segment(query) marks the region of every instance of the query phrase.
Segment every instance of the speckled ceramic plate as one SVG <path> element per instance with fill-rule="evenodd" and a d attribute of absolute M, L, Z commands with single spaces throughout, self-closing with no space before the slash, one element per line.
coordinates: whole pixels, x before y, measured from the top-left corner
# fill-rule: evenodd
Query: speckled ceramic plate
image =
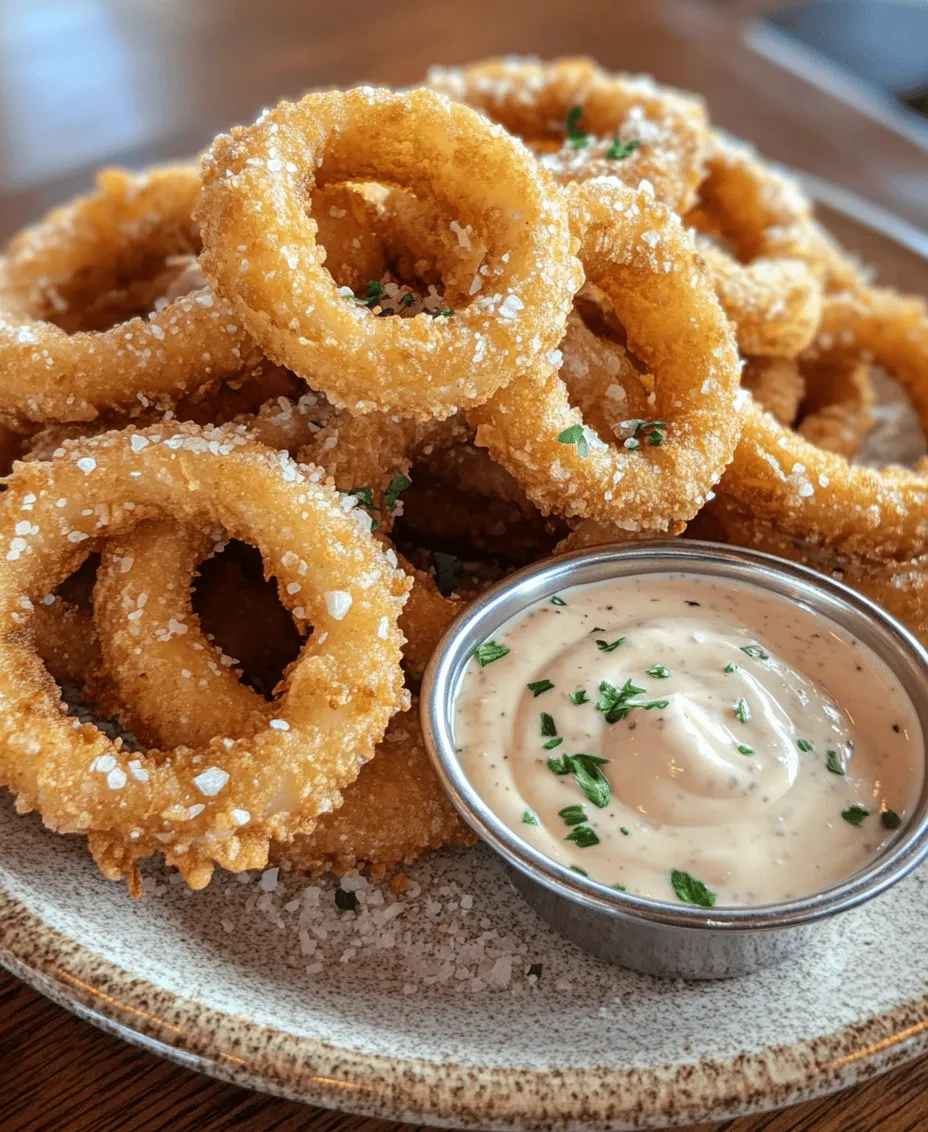
<path fill-rule="evenodd" d="M 35 817 L 17 817 L 8 798 L 0 796 L 0 962 L 56 1001 L 132 1041 L 221 1078 L 268 1091 L 365 1114 L 481 1129 L 639 1128 L 711 1119 L 787 1104 L 872 1076 L 928 1048 L 928 874 L 924 869 L 866 907 L 840 917 L 822 951 L 798 963 L 732 982 L 701 984 L 662 982 L 602 964 L 572 946 L 537 920 L 509 886 L 500 863 L 485 848 L 438 853 L 405 869 L 405 891 L 348 876 L 337 904 L 334 884 L 272 871 L 242 878 L 222 877 L 198 895 L 154 869 L 146 879 L 149 897 L 137 902 L 97 873 L 80 841 L 47 833 Z M 889 244 L 901 235 L 877 223 L 866 231 L 846 218 L 837 224 L 843 238 L 880 262 L 888 278 L 928 292 L 928 272 L 916 253 Z"/>

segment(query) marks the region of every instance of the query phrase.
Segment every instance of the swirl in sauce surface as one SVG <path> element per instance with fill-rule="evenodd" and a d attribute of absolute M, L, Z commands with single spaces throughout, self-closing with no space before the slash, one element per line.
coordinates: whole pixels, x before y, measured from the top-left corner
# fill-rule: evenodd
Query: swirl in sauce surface
<path fill-rule="evenodd" d="M 602 883 L 653 899 L 734 906 L 783 901 L 829 888 L 878 856 L 916 804 L 923 778 L 923 736 L 914 708 L 891 671 L 869 648 L 808 608 L 755 587 L 695 574 L 660 574 L 573 587 L 523 610 L 493 633 L 492 641 L 509 652 L 485 664 L 469 661 L 455 701 L 455 742 L 462 768 L 487 804 L 519 836 L 550 857 Z"/>

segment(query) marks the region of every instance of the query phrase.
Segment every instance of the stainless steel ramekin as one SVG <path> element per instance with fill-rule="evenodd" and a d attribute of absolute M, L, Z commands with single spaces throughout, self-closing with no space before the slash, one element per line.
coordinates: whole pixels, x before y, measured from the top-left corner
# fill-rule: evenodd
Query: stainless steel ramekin
<path fill-rule="evenodd" d="M 451 625 L 431 660 L 422 685 L 421 710 L 425 738 L 437 773 L 465 822 L 507 861 L 514 886 L 545 920 L 578 945 L 607 960 L 654 975 L 693 978 L 726 978 L 774 964 L 821 943 L 837 913 L 848 910 L 885 891 L 919 864 L 928 853 L 928 773 L 916 807 L 898 836 L 882 855 L 835 887 L 797 900 L 755 907 L 704 909 L 652 900 L 615 891 L 558 864 L 525 842 L 493 813 L 469 782 L 456 757 L 453 730 L 453 704 L 472 650 L 523 607 L 572 586 L 634 575 L 683 571 L 753 584 L 795 602 L 854 634 L 891 668 L 914 705 L 924 737 L 928 737 L 928 653 L 904 627 L 876 605 L 844 585 L 801 566 L 758 552 L 698 541 L 657 541 L 605 547 L 550 559 L 516 573 L 484 594 Z"/>

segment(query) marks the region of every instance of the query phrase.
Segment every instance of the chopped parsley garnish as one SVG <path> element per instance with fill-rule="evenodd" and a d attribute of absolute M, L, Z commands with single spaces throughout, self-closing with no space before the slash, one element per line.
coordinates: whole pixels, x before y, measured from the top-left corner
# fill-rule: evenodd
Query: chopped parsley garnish
<path fill-rule="evenodd" d="M 613 724 L 626 717 L 634 705 L 628 702 L 632 696 L 645 693 L 645 689 L 638 686 L 628 679 L 620 690 L 607 681 L 602 681 L 599 686 L 600 695 L 596 705 L 596 710 L 603 713 L 607 723 Z"/>
<path fill-rule="evenodd" d="M 403 305 L 409 306 L 414 304 L 415 300 L 415 295 L 411 292 L 406 292 L 402 297 L 400 301 Z"/>
<path fill-rule="evenodd" d="M 656 699 L 654 700 L 632 704 L 629 706 L 642 708 L 646 710 L 663 709 L 669 706 L 669 700 L 665 699 Z"/>
<path fill-rule="evenodd" d="M 396 504 L 400 494 L 408 488 L 411 484 L 411 480 L 404 475 L 398 473 L 391 480 L 384 494 L 384 502 L 387 509 L 392 511 Z"/>
<path fill-rule="evenodd" d="M 623 643 L 626 639 L 625 637 L 621 637 L 612 642 L 608 642 L 598 638 L 595 643 L 600 651 L 607 652 L 612 652 Z"/>
<path fill-rule="evenodd" d="M 355 302 L 372 309 L 376 306 L 383 293 L 384 289 L 382 285 L 376 280 L 369 280 L 366 287 L 364 296 L 360 296 L 353 293 L 349 295 L 346 288 L 345 295 Z"/>
<path fill-rule="evenodd" d="M 578 866 L 574 865 L 569 865 L 570 869 L 575 872 L 584 877 L 588 877 L 588 873 L 584 870 Z"/>
<path fill-rule="evenodd" d="M 581 705 L 589 701 L 589 697 L 586 691 L 582 689 L 569 694 L 569 700 L 576 705 Z"/>
<path fill-rule="evenodd" d="M 334 897 L 336 905 L 341 911 L 355 911 L 358 906 L 358 900 L 355 893 L 339 888 L 335 890 Z"/>
<path fill-rule="evenodd" d="M 543 750 L 552 750 L 559 746 L 563 743 L 563 737 L 557 737 L 552 739 L 551 739 L 543 744 Z"/>
<path fill-rule="evenodd" d="M 344 494 L 355 497 L 362 506 L 367 507 L 373 507 L 374 503 L 372 487 L 357 487 L 344 493 Z"/>
<path fill-rule="evenodd" d="M 582 825 L 577 825 L 565 836 L 564 840 L 573 842 L 579 848 L 586 848 L 599 844 L 600 840 L 597 834 L 590 826 Z"/>
<path fill-rule="evenodd" d="M 665 438 L 666 422 L 659 420 L 646 421 L 641 420 L 636 423 L 633 439 L 639 440 L 646 439 L 651 446 L 660 446 L 663 442 Z"/>
<path fill-rule="evenodd" d="M 435 572 L 435 583 L 440 593 L 444 596 L 449 596 L 457 590 L 459 584 L 463 566 L 462 560 L 454 555 L 439 551 L 435 551 L 432 556 Z"/>
<path fill-rule="evenodd" d="M 533 976 L 537 979 L 540 979 L 542 975 L 543 969 L 542 963 L 533 963 L 528 967 L 527 974 L 528 978 Z"/>
<path fill-rule="evenodd" d="M 555 684 L 551 680 L 544 679 L 542 680 L 528 683 L 527 687 L 532 693 L 533 697 L 537 697 L 545 692 L 554 688 Z"/>
<path fill-rule="evenodd" d="M 703 883 L 686 872 L 681 870 L 672 870 L 671 875 L 671 883 L 675 893 L 682 902 L 702 907 L 713 907 L 716 902 L 716 894 Z"/>
<path fill-rule="evenodd" d="M 571 827 L 585 823 L 588 819 L 584 806 L 581 804 L 573 804 L 565 807 L 560 810 L 559 815 L 567 826 Z"/>
<path fill-rule="evenodd" d="M 377 280 L 369 280 L 366 289 L 366 299 L 377 299 L 382 295 L 384 288 Z"/>
<path fill-rule="evenodd" d="M 575 105 L 568 113 L 565 125 L 565 129 L 567 137 L 573 147 L 579 150 L 587 147 L 589 140 L 589 134 L 578 127 L 583 114 L 583 109 L 581 105 Z"/>
<path fill-rule="evenodd" d="M 737 745 L 737 749 L 741 755 L 746 756 L 750 756 L 756 754 L 753 748 L 749 746 L 742 744 Z"/>
<path fill-rule="evenodd" d="M 627 890 L 625 886 L 617 883 L 609 886 L 614 890 L 621 892 L 626 892 Z"/>
<path fill-rule="evenodd" d="M 797 744 L 798 748 L 804 753 L 808 753 L 812 751 L 813 747 L 812 743 L 804 739 L 798 739 Z"/>
<path fill-rule="evenodd" d="M 540 826 L 540 821 L 537 815 L 530 809 L 526 808 L 523 812 L 521 820 L 523 824 L 534 826 Z"/>
<path fill-rule="evenodd" d="M 623 826 L 624 827 L 620 827 L 620 831 L 623 835 L 628 836 L 630 835 L 630 830 L 629 832 L 628 828 Z"/>
<path fill-rule="evenodd" d="M 736 703 L 733 708 L 736 718 L 742 723 L 747 723 L 751 717 L 751 713 L 750 708 L 746 700 L 742 696 Z"/>
<path fill-rule="evenodd" d="M 506 655 L 511 651 L 507 648 L 499 645 L 494 641 L 490 640 L 481 644 L 475 648 L 472 654 L 482 668 Z"/>
<path fill-rule="evenodd" d="M 605 155 L 607 159 L 614 160 L 621 160 L 628 157 L 639 148 L 641 143 L 637 140 L 633 140 L 623 143 L 620 140 L 618 135 L 616 135 Z"/>
<path fill-rule="evenodd" d="M 730 674 L 736 671 L 738 666 L 730 662 L 725 667 L 723 671 Z"/>
<path fill-rule="evenodd" d="M 560 776 L 572 773 L 578 786 L 590 802 L 598 808 L 605 808 L 611 797 L 611 784 L 600 768 L 609 762 L 608 759 L 584 753 L 570 755 L 566 754 L 559 758 L 548 758 L 547 763 L 549 770 Z"/>
<path fill-rule="evenodd" d="M 831 772 L 841 776 L 845 776 L 846 772 L 836 751 L 832 750 L 827 750 L 826 768 Z"/>
<path fill-rule="evenodd" d="M 671 674 L 670 670 L 661 664 L 656 664 L 647 670 L 647 674 L 655 678 L 669 678 Z"/>
<path fill-rule="evenodd" d="M 557 595 L 553 595 L 550 600 L 550 603 L 556 606 L 562 607 L 566 607 L 567 603 L 562 598 Z"/>
<path fill-rule="evenodd" d="M 449 309 L 441 309 L 443 310 L 433 311 L 433 318 L 445 317 L 449 318 L 454 316 L 453 310 Z"/>
<path fill-rule="evenodd" d="M 565 429 L 558 434 L 557 440 L 564 444 L 576 445 L 579 458 L 584 459 L 588 456 L 590 451 L 589 444 L 583 425 L 577 423 Z"/>
<path fill-rule="evenodd" d="M 741 646 L 740 650 L 753 659 L 765 660 L 769 660 L 769 654 L 760 646 L 756 644 Z"/>
<path fill-rule="evenodd" d="M 540 732 L 542 736 L 556 736 L 558 733 L 552 715 L 543 711 L 540 715 Z"/>
<path fill-rule="evenodd" d="M 870 810 L 865 806 L 856 803 L 841 812 L 841 816 L 845 821 L 854 826 L 860 826 L 865 818 L 870 815 Z"/>
<path fill-rule="evenodd" d="M 890 809 L 886 809 L 881 814 L 881 822 L 884 828 L 891 830 L 899 828 L 901 821 L 900 816 L 894 811 Z"/>

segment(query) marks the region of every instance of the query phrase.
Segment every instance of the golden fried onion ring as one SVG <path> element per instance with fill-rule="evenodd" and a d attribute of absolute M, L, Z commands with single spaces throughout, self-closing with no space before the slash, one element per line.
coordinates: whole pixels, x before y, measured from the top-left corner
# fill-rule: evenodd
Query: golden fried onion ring
<path fill-rule="evenodd" d="M 707 138 L 706 110 L 700 98 L 657 84 L 648 76 L 608 74 L 587 58 L 566 58 L 548 63 L 532 58 L 504 58 L 487 60 L 461 68 L 432 67 L 425 80 L 429 86 L 478 109 L 527 142 L 538 153 L 540 162 L 563 185 L 602 176 L 616 176 L 632 188 L 645 179 L 652 184 L 656 198 L 678 212 L 691 206 L 703 175 Z M 566 136 L 567 119 L 576 106 L 583 110 L 571 137 Z"/>
<path fill-rule="evenodd" d="M 199 240 L 192 215 L 201 188 L 195 167 L 169 166 L 136 175 L 113 169 L 98 173 L 96 191 L 54 211 L 12 241 L 0 266 L 0 406 L 7 417 L 23 422 L 92 420 L 104 409 L 123 409 L 155 402 L 163 404 L 234 375 L 260 355 L 229 307 L 207 285 L 171 300 L 147 317 L 134 317 L 103 330 L 67 332 L 53 323 L 55 312 L 70 301 L 66 296 L 72 289 L 93 294 L 152 269 L 170 255 L 195 251 Z"/>
<path fill-rule="evenodd" d="M 183 424 L 112 433 L 65 445 L 64 454 L 49 461 L 17 465 L 0 505 L 6 561 L 0 585 L 0 692 L 5 706 L 0 727 L 0 780 L 16 794 L 19 810 L 38 809 L 47 825 L 59 831 L 87 834 L 101 870 L 113 880 L 127 874 L 132 890 L 139 890 L 137 861 L 161 849 L 194 888 L 207 884 L 216 863 L 235 871 L 265 864 L 270 838 L 286 840 L 311 829 L 319 814 L 333 808 L 381 738 L 391 714 L 405 701 L 399 664 L 402 637 L 396 625 L 409 583 L 343 508 L 335 490 L 320 483 L 321 470 L 301 468 L 286 456 L 224 431 Z M 314 632 L 287 676 L 275 719 L 255 735 L 215 738 L 205 748 L 131 754 L 90 725 L 75 726 L 62 710 L 56 688 L 35 651 L 29 630 L 32 604 L 70 574 L 106 536 L 119 536 L 145 519 L 169 514 L 195 527 L 222 527 L 230 536 L 258 543 L 274 570 L 295 620 L 312 623 Z"/>
<path fill-rule="evenodd" d="M 203 194 L 197 214 L 203 227 L 203 268 L 270 357 L 303 376 L 335 402 L 359 414 L 381 410 L 425 419 L 448 416 L 458 408 L 485 400 L 517 371 L 528 367 L 557 345 L 581 273 L 571 245 L 566 205 L 523 147 L 474 111 L 423 89 L 405 94 L 366 89 L 308 95 L 296 104 L 283 102 L 254 125 L 217 138 L 202 164 Z M 396 182 L 436 204 L 458 227 L 465 252 L 471 230 L 488 245 L 480 273 L 454 271 L 443 281 L 451 316 L 380 317 L 340 292 L 324 265 L 307 202 L 313 185 L 348 180 Z"/>
<path fill-rule="evenodd" d="M 731 331 L 681 221 L 644 191 L 635 192 L 614 181 L 593 181 L 570 189 L 582 243 L 580 254 L 589 280 L 607 295 L 627 331 L 629 347 L 646 364 L 656 383 L 654 417 L 666 422 L 666 433 L 659 447 L 643 439 L 638 447 L 610 447 L 582 423 L 580 412 L 569 404 L 568 390 L 550 363 L 536 377 L 514 381 L 486 405 L 468 414 L 477 428 L 476 441 L 515 476 L 541 511 L 611 522 L 626 529 L 665 531 L 695 515 L 731 458 L 740 430 L 736 403 L 741 367 Z M 585 444 L 565 442 L 582 428 Z"/>

